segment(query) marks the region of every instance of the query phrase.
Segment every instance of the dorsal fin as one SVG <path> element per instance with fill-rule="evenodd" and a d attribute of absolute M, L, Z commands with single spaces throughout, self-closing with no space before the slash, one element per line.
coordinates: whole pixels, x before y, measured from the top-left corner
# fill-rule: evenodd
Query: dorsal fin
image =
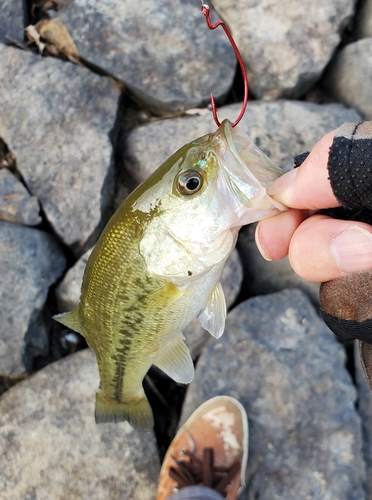
<path fill-rule="evenodd" d="M 53 320 L 54 319 L 62 324 L 76 332 L 77 332 L 84 336 L 83 329 L 81 325 L 78 308 L 75 308 L 73 311 L 60 314 L 53 316 Z"/>

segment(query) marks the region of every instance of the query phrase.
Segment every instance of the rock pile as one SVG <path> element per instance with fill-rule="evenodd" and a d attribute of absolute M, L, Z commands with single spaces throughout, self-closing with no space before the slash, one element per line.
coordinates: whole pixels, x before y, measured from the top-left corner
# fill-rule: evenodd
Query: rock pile
<path fill-rule="evenodd" d="M 126 424 L 95 426 L 93 411 L 98 378 L 94 355 L 86 349 L 60 359 L 84 343 L 51 321 L 52 314 L 75 307 L 86 260 L 106 221 L 125 195 L 180 146 L 215 129 L 211 112 L 206 108 L 211 91 L 221 103 L 218 117 L 236 119 L 241 91 L 235 57 L 223 32 L 208 30 L 203 17 L 193 2 L 106 0 L 27 0 L 24 12 L 22 0 L 3 0 L 0 4 L 0 270 L 0 388 L 9 387 L 18 378 L 27 378 L 0 395 L 1 499 L 154 499 L 165 433 L 137 434 Z M 219 393 L 237 397 L 247 410 L 250 426 L 250 455 L 244 499 L 289 499 L 366 500 L 372 496 L 372 399 L 351 346 L 341 346 L 316 314 L 318 285 L 304 282 L 293 273 L 287 261 L 265 263 L 254 245 L 252 226 L 241 231 L 238 245 L 224 271 L 223 282 L 230 310 L 224 336 L 217 341 L 208 337 L 195 320 L 184 333 L 196 363 L 196 380 L 188 387 L 181 418 L 185 419 L 201 402 Z M 370 13 L 372 2 L 347 0 L 313 1 L 310 8 L 291 0 L 240 1 L 216 0 L 213 7 L 230 26 L 248 69 L 252 98 L 241 124 L 259 147 L 276 163 L 290 170 L 294 155 L 310 149 L 323 134 L 345 122 L 372 118 L 372 88 L 367 82 L 372 71 Z M 173 409 L 172 401 L 155 387 L 153 393 Z"/>

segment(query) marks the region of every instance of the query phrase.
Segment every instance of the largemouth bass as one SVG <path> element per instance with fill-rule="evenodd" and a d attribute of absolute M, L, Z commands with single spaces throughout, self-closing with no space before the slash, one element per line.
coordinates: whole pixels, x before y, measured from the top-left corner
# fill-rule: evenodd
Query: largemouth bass
<path fill-rule="evenodd" d="M 128 421 L 136 428 L 153 426 L 152 412 L 142 386 L 142 381 L 151 365 L 155 365 L 177 382 L 187 384 L 193 379 L 194 369 L 192 360 L 181 331 L 197 316 L 205 329 L 218 339 L 224 331 L 226 307 L 223 291 L 219 281 L 223 267 L 235 244 L 241 226 L 275 214 L 284 208 L 266 194 L 266 188 L 283 172 L 254 145 L 248 136 L 225 120 L 216 132 L 202 137 L 181 148 L 158 168 L 148 179 L 129 195 L 110 220 L 99 239 L 88 261 L 83 280 L 80 301 L 75 310 L 54 317 L 61 323 L 82 334 L 96 354 L 100 378 L 100 386 L 96 396 L 95 418 L 97 422 Z"/>

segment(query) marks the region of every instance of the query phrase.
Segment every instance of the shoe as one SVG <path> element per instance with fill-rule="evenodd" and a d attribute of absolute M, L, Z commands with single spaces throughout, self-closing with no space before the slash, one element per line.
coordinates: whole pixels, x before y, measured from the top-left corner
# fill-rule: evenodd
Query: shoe
<path fill-rule="evenodd" d="M 156 500 L 166 500 L 178 490 L 191 485 L 200 485 L 209 487 L 217 491 L 228 500 L 236 500 L 245 483 L 245 476 L 248 453 L 248 424 L 246 412 L 241 404 L 233 398 L 226 396 L 218 396 L 207 401 L 198 408 L 176 434 L 165 456 L 161 469 Z"/>

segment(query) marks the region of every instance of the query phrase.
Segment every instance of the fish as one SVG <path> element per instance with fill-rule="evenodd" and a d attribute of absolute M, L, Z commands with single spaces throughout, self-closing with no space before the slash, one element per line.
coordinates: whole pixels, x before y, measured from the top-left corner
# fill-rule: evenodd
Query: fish
<path fill-rule="evenodd" d="M 225 119 L 216 131 L 199 138 L 180 148 L 127 197 L 108 222 L 93 250 L 86 265 L 78 306 L 72 311 L 54 316 L 57 321 L 83 335 L 96 356 L 99 371 L 100 383 L 96 396 L 95 418 L 97 423 L 128 421 L 135 429 L 152 428 L 153 414 L 141 383 L 153 364 L 178 383 L 187 384 L 192 381 L 194 374 L 193 362 L 182 332 L 197 315 L 204 329 L 217 339 L 223 334 L 226 315 L 226 305 L 220 279 L 223 268 L 236 243 L 239 229 L 244 225 L 273 215 L 286 208 L 267 195 L 266 188 L 283 173 L 252 141 L 246 133 Z"/>

